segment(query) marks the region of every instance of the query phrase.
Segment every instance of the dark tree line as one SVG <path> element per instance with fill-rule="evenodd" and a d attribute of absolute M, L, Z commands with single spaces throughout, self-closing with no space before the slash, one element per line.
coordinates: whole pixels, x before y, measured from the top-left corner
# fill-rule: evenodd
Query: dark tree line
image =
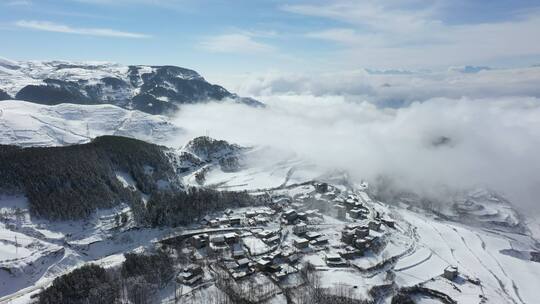
<path fill-rule="evenodd" d="M 244 207 L 258 204 L 259 200 L 251 196 L 246 192 L 219 191 L 211 189 L 191 187 L 185 191 L 177 192 L 160 192 L 153 195 L 148 202 L 145 209 L 140 212 L 134 212 L 136 219 L 140 222 L 145 222 L 153 226 L 177 226 L 192 223 L 194 220 L 214 211 L 235 207 Z"/>
<path fill-rule="evenodd" d="M 157 190 L 156 181 L 160 179 L 169 180 L 174 174 L 174 169 L 163 152 L 163 147 L 130 138 L 111 136 L 102 136 L 87 144 L 59 147 L 42 147 L 22 148 L 0 145 L 0 191 L 22 191 L 29 199 L 31 215 L 54 220 L 77 219 L 85 218 L 98 208 L 108 208 L 123 202 L 140 202 L 140 195 L 125 188 L 116 178 L 115 171 L 128 172 L 134 179 L 138 188 L 144 193 L 150 194 Z"/>
<path fill-rule="evenodd" d="M 156 293 L 158 289 L 163 287 L 174 278 L 173 260 L 161 251 L 153 255 L 137 254 L 125 254 L 126 259 L 119 269 L 105 269 L 96 265 L 87 265 L 55 279 L 52 285 L 38 295 L 38 304 L 86 304 L 90 303 L 101 304 L 126 303 L 141 304 L 154 303 L 156 299 Z"/>
<path fill-rule="evenodd" d="M 174 261 L 166 254 L 161 251 L 153 255 L 145 255 L 129 253 L 125 254 L 125 259 L 126 259 L 122 265 L 121 272 L 123 278 L 127 278 L 142 277 L 145 282 L 162 287 L 174 277 L 174 271 L 172 267 Z"/>
<path fill-rule="evenodd" d="M 60 304 L 64 303 L 77 304 L 95 303 L 104 304 L 114 303 L 119 298 L 120 292 L 120 285 L 118 281 L 104 269 L 95 265 L 87 265 L 75 270 L 68 274 L 55 279 L 52 285 L 39 294 L 39 304 Z"/>

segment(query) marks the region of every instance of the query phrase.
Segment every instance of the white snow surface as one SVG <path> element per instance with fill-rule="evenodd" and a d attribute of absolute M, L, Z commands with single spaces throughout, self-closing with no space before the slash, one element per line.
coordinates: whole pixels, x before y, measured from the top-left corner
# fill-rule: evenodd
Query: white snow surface
<path fill-rule="evenodd" d="M 152 115 L 138 111 L 127 110 L 111 105 L 90 105 L 62 104 L 51 106 L 43 105 L 17 100 L 8 100 L 0 102 L 0 144 L 7 144 L 23 146 L 55 146 L 85 143 L 98 136 L 107 135 L 116 135 L 130 137 L 156 143 L 161 143 L 178 133 L 180 129 L 169 122 L 165 116 Z"/>
<path fill-rule="evenodd" d="M 13 97 L 21 89 L 27 85 L 36 85 L 43 84 L 42 80 L 47 78 L 54 79 L 76 81 L 81 80 L 90 82 L 95 82 L 104 77 L 114 77 L 128 80 L 127 77 L 128 66 L 104 62 L 83 62 L 79 63 L 75 62 L 55 61 L 19 61 L 17 62 L 4 59 L 0 61 L 0 86 L 9 94 Z"/>
<path fill-rule="evenodd" d="M 116 63 L 92 61 L 84 62 L 54 61 L 13 61 L 6 59 L 0 58 L 0 87 L 13 97 L 24 87 L 28 85 L 39 85 L 44 84 L 43 79 L 50 79 L 70 81 L 76 82 L 81 81 L 91 84 L 100 82 L 104 78 L 109 77 L 121 79 L 127 83 L 131 82 L 129 75 L 129 66 Z M 106 92 L 105 96 L 109 96 L 114 98 L 115 94 L 121 93 L 123 98 L 135 96 L 140 88 L 134 87 L 122 91 L 114 90 Z M 186 79 L 192 79 L 203 78 L 195 72 L 190 71 L 175 75 L 175 77 Z M 140 75 L 146 73 L 150 73 L 156 69 L 151 66 L 138 65 Z"/>

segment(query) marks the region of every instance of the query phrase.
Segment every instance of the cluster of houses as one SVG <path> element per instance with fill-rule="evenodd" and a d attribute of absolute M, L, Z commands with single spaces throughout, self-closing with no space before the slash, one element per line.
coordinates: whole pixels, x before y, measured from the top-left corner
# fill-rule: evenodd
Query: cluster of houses
<path fill-rule="evenodd" d="M 233 279 L 238 280 L 256 272 L 264 272 L 268 273 L 277 281 L 281 280 L 291 273 L 297 272 L 297 268 L 293 266 L 299 261 L 300 257 L 297 251 L 285 248 L 284 250 L 277 250 L 258 258 L 254 260 L 250 260 L 244 257 L 235 261 L 229 261 L 224 263 L 224 267 Z"/>
<path fill-rule="evenodd" d="M 236 280 L 241 279 L 253 273 L 254 271 L 253 264 L 250 260 L 245 257 L 234 261 L 230 261 L 224 262 L 224 267 L 231 277 Z"/>
<path fill-rule="evenodd" d="M 211 216 L 205 216 L 201 221 L 202 226 L 207 226 L 213 228 L 221 227 L 226 226 L 240 226 L 242 223 L 242 218 L 239 216 L 235 216 L 223 215 L 225 216 L 214 218 L 209 217 Z"/>
<path fill-rule="evenodd" d="M 342 231 L 341 236 L 341 241 L 347 245 L 340 255 L 345 258 L 351 258 L 357 255 L 362 255 L 368 249 L 373 246 L 379 241 L 381 226 L 381 221 L 377 220 L 370 220 L 367 224 L 357 223 L 348 224 Z"/>
<path fill-rule="evenodd" d="M 214 252 L 222 252 L 230 249 L 231 255 L 233 258 L 237 259 L 245 257 L 245 253 L 242 246 L 239 243 L 241 236 L 236 232 L 225 232 L 227 233 L 218 234 L 210 236 L 206 233 L 199 234 L 195 235 L 190 238 L 190 243 L 193 247 L 197 249 L 206 248 Z"/>
<path fill-rule="evenodd" d="M 268 224 L 276 213 L 277 212 L 273 209 L 265 208 L 258 208 L 260 209 L 252 210 L 245 212 L 245 217 L 247 221 L 247 224 L 251 226 L 259 226 Z"/>
<path fill-rule="evenodd" d="M 227 209 L 221 217 L 214 217 L 206 216 L 200 221 L 201 225 L 208 227 L 214 228 L 223 227 L 231 227 L 244 225 L 255 226 L 259 226 L 268 224 L 276 213 L 276 210 L 269 208 L 258 208 L 260 209 L 251 210 L 247 211 L 242 214 L 233 215 L 234 212 L 230 209 Z"/>
<path fill-rule="evenodd" d="M 254 233 L 254 235 L 261 239 L 266 245 L 271 246 L 277 245 L 280 241 L 281 240 L 279 230 L 265 229 L 264 230 L 258 231 Z"/>
<path fill-rule="evenodd" d="M 288 196 L 272 197 L 268 206 L 237 213 L 227 209 L 222 216 L 215 218 L 207 217 L 203 218 L 202 224 L 208 227 L 223 227 L 246 226 L 255 227 L 249 232 L 224 232 L 212 235 L 205 233 L 194 235 L 190 240 L 192 246 L 198 249 L 207 248 L 216 252 L 230 251 L 232 258 L 222 263 L 224 267 L 233 279 L 240 279 L 258 271 L 268 272 L 275 280 L 281 280 L 289 274 L 297 271 L 295 264 L 299 261 L 301 252 L 316 251 L 331 248 L 326 246 L 329 242 L 328 237 L 317 231 L 311 230 L 310 226 L 321 222 L 323 215 L 316 209 L 307 209 L 304 204 L 292 201 Z M 372 248 L 378 243 L 382 234 L 381 225 L 394 228 L 394 222 L 390 219 L 383 219 L 377 212 L 373 219 L 370 215 L 371 210 L 366 206 L 371 200 L 365 192 L 332 198 L 338 219 L 344 220 L 348 217 L 356 221 L 345 226 L 341 233 L 341 241 L 345 244 L 339 250 L 327 251 L 324 258 L 327 265 L 333 267 L 348 267 L 348 260 L 363 255 L 366 250 Z M 266 245 L 275 249 L 270 253 L 256 259 L 248 259 L 242 245 L 242 238 L 247 235 L 254 236 L 260 239 Z M 274 222 L 278 214 L 281 225 L 292 225 L 293 239 L 291 244 L 282 244 L 278 248 L 283 236 L 280 229 L 271 229 L 267 227 L 267 223 Z M 192 267 L 182 272 L 182 281 L 192 285 L 202 278 L 202 270 L 196 267 Z M 326 183 L 314 183 L 316 196 L 335 194 Z"/>
<path fill-rule="evenodd" d="M 308 227 L 307 224 L 302 222 L 298 224 L 293 227 L 293 233 L 300 238 L 294 239 L 293 243 L 294 247 L 301 250 L 310 246 L 320 246 L 324 245 L 328 243 L 328 238 L 320 233 L 315 231 L 308 231 Z"/>
<path fill-rule="evenodd" d="M 305 210 L 301 211 L 300 207 L 297 209 L 291 209 L 285 210 L 282 214 L 282 223 L 287 224 L 293 224 L 303 222 L 310 222 L 322 219 L 323 215 L 319 211 L 315 209 L 309 210 Z"/>
<path fill-rule="evenodd" d="M 297 272 L 297 268 L 293 266 L 297 264 L 300 259 L 300 257 L 297 250 L 288 247 L 282 250 L 277 250 L 260 258 L 255 261 L 254 265 L 257 270 L 260 271 L 266 272 L 271 274 L 273 278 L 277 281 L 281 280 L 291 273 Z"/>
<path fill-rule="evenodd" d="M 343 220 L 346 218 L 346 214 L 348 213 L 351 219 L 357 219 L 361 220 L 367 218 L 370 212 L 370 211 L 366 206 L 361 200 L 359 196 L 349 195 L 345 198 L 337 198 L 333 201 L 337 202 L 334 206 L 336 213 L 337 218 Z"/>

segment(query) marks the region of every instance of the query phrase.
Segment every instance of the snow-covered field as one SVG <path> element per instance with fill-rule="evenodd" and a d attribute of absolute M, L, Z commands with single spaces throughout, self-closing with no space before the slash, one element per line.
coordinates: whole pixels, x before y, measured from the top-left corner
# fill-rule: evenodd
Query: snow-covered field
<path fill-rule="evenodd" d="M 0 200 L 0 210 L 1 214 L 0 229 L 0 303 L 27 303 L 24 299 L 29 300 L 28 294 L 35 292 L 49 285 L 53 279 L 74 269 L 86 263 L 95 263 L 105 267 L 111 267 L 119 265 L 123 260 L 123 256 L 125 252 L 135 251 L 142 246 L 148 246 L 171 231 L 168 230 L 150 229 L 140 229 L 134 230 L 131 220 L 121 226 L 115 221 L 115 214 L 130 213 L 129 207 L 122 205 L 116 208 L 97 211 L 91 219 L 84 221 L 75 221 L 53 222 L 33 219 L 28 212 L 27 199 L 21 195 L 1 195 Z"/>
<path fill-rule="evenodd" d="M 139 111 L 130 111 L 111 105 L 86 105 L 62 104 L 53 106 L 41 105 L 29 102 L 14 100 L 0 101 L 0 144 L 7 144 L 23 146 L 55 146 L 71 144 L 85 143 L 98 136 L 105 135 L 117 135 L 131 137 L 155 143 L 162 143 L 180 132 L 179 128 L 170 123 L 165 117 L 147 114 Z"/>
<path fill-rule="evenodd" d="M 506 233 L 480 228 L 473 228 L 456 223 L 442 221 L 432 217 L 401 209 L 397 210 L 403 218 L 414 226 L 422 249 L 414 253 L 412 257 L 407 257 L 398 262 L 398 266 L 415 265 L 411 267 L 405 267 L 396 272 L 396 282 L 405 285 L 409 285 L 426 281 L 441 274 L 447 265 L 456 265 L 463 274 L 481 280 L 485 295 L 490 299 L 496 299 L 501 303 L 534 303 L 538 300 L 535 288 L 540 282 L 540 263 L 526 261 L 501 253 L 501 250 L 513 248 L 535 248 L 534 240 L 527 236 L 518 234 Z"/>

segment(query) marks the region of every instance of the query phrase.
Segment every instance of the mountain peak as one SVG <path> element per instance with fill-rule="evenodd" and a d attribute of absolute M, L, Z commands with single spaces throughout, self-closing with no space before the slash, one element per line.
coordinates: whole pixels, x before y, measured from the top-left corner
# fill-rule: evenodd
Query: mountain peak
<path fill-rule="evenodd" d="M 166 114 L 177 111 L 182 104 L 191 104 L 212 101 L 230 101 L 251 106 L 259 106 L 264 105 L 255 99 L 239 96 L 218 85 L 209 83 L 196 71 L 176 66 L 168 65 L 161 66 L 135 65 L 126 66 L 119 64 L 104 62 L 33 61 L 28 61 L 15 63 L 9 60 L 0 59 L 0 90 L 17 99 L 41 104 L 52 105 L 63 103 L 88 104 L 112 104 L 128 109 L 134 109 L 153 114 Z"/>

